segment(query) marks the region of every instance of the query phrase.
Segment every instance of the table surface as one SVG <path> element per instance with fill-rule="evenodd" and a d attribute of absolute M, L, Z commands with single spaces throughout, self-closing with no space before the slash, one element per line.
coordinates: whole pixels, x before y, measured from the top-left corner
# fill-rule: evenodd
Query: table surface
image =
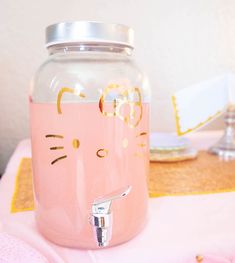
<path fill-rule="evenodd" d="M 0 182 L 0 230 L 6 232 L 22 239 L 38 250 L 49 259 L 49 262 L 58 262 L 107 263 L 131 262 L 166 263 L 180 263 L 189 262 L 199 254 L 212 254 L 230 257 L 235 253 L 235 192 L 216 194 L 185 196 L 153 198 L 149 200 L 149 218 L 146 226 L 142 233 L 132 240 L 124 244 L 111 248 L 99 250 L 82 250 L 60 247 L 51 243 L 42 237 L 38 232 L 36 228 L 33 212 L 23 212 L 12 214 L 10 212 L 11 202 L 14 189 L 15 178 L 18 166 L 22 157 L 31 157 L 30 140 L 24 140 L 19 143 L 7 166 L 6 170 Z M 221 136 L 221 132 L 199 132 L 189 136 L 194 146 L 199 149 L 206 149 L 216 141 Z"/>

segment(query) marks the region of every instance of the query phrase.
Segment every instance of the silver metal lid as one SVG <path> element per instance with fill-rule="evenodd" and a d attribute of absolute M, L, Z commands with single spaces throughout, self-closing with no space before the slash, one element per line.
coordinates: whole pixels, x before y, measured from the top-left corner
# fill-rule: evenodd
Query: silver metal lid
<path fill-rule="evenodd" d="M 73 22 L 64 22 L 51 25 L 46 28 L 46 47 L 48 47 L 59 44 L 70 43 L 105 43 L 116 44 L 125 46 L 133 48 L 134 36 L 134 30 L 131 28 L 124 25 L 98 22 L 90 21 L 77 21 Z"/>

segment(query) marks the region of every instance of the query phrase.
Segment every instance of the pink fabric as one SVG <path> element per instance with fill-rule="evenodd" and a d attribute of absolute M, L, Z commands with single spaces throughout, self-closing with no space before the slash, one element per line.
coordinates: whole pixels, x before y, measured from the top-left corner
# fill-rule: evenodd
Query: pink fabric
<path fill-rule="evenodd" d="M 0 230 L 10 234 L 21 239 L 37 250 L 51 262 L 60 263 L 64 262 L 73 263 L 77 262 L 88 263 L 108 263 L 133 262 L 138 263 L 142 262 L 155 263 L 188 263 L 195 262 L 195 256 L 199 254 L 204 255 L 204 260 L 202 263 L 208 262 L 217 263 L 218 260 L 223 259 L 233 263 L 235 252 L 235 192 L 228 193 L 193 196 L 165 197 L 152 199 L 149 200 L 149 220 L 147 225 L 143 232 L 135 238 L 129 242 L 112 248 L 92 251 L 64 248 L 51 243 L 42 237 L 35 227 L 34 212 L 27 212 L 12 214 L 10 212 L 11 200 L 14 188 L 14 182 L 17 168 L 22 157 L 30 157 L 30 143 L 28 139 L 20 143 L 8 164 L 6 171 L 0 183 Z M 192 140 L 192 144 L 198 148 L 205 149 L 215 142 L 221 135 L 221 133 L 215 132 L 199 132 L 189 136 Z"/>
<path fill-rule="evenodd" d="M 10 235 L 1 232 L 0 237 L 0 248 L 1 246 L 0 253 L 0 262 L 3 263 L 32 263 L 48 263 L 47 259 L 34 249 L 24 242 Z"/>
<path fill-rule="evenodd" d="M 230 259 L 224 257 L 212 255 L 205 255 L 204 257 L 203 255 L 203 259 L 202 261 L 196 260 L 196 258 L 188 263 L 200 263 L 198 262 L 205 263 L 235 263 L 235 257 L 232 257 L 234 258 L 230 260 Z"/>

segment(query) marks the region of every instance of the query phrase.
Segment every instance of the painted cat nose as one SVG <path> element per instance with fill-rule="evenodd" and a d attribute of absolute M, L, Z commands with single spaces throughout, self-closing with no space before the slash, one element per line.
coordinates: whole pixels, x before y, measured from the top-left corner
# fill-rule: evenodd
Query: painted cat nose
<path fill-rule="evenodd" d="M 78 149 L 80 145 L 80 141 L 79 140 L 75 138 L 74 140 L 73 138 L 72 144 L 73 148 Z"/>

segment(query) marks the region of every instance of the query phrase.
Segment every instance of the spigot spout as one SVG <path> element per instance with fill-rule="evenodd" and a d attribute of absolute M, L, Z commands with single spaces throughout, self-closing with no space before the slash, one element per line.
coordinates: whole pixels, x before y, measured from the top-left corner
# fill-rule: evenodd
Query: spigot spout
<path fill-rule="evenodd" d="M 98 247 L 107 247 L 112 237 L 112 213 L 111 209 L 112 201 L 116 199 L 124 197 L 129 194 L 131 190 L 131 186 L 127 186 L 111 193 L 101 198 L 96 199 L 93 203 L 92 205 L 92 209 L 90 222 L 92 225 L 94 234 Z"/>

